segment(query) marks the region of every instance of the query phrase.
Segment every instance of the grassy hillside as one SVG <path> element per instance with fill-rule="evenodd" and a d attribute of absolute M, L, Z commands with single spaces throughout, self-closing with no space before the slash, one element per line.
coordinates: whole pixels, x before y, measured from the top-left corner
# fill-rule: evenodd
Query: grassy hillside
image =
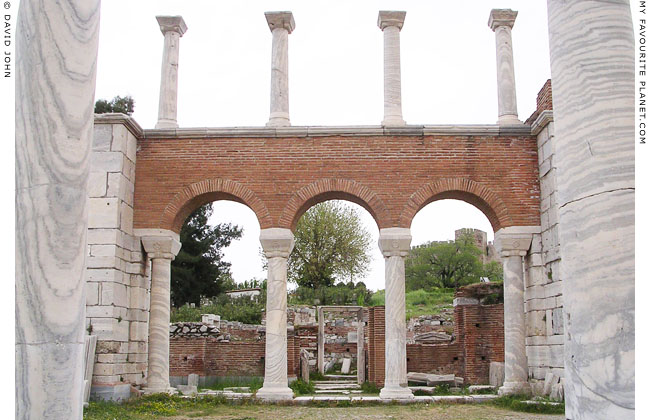
<path fill-rule="evenodd" d="M 454 289 L 450 288 L 441 288 L 428 291 L 422 289 L 411 291 L 406 293 L 406 316 L 407 320 L 421 315 L 438 314 L 443 307 L 452 305 L 454 296 Z M 370 306 L 380 306 L 385 304 L 385 290 L 378 290 L 371 298 L 371 302 Z"/>

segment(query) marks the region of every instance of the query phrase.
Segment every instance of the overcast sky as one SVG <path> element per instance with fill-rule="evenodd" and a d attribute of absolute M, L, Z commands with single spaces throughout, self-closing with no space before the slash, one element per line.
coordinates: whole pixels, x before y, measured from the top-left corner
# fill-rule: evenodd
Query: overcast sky
<path fill-rule="evenodd" d="M 534 111 L 536 95 L 550 75 L 545 1 L 344 1 L 141 1 L 109 0 L 102 3 L 96 98 L 131 95 L 135 100 L 134 117 L 143 128 L 154 128 L 157 118 L 163 37 L 155 20 L 155 15 L 182 15 L 189 29 L 180 41 L 178 119 L 180 127 L 263 126 L 269 117 L 271 35 L 263 12 L 286 10 L 293 12 L 296 28 L 289 38 L 290 117 L 293 125 L 378 125 L 383 117 L 383 37 L 376 23 L 379 10 L 403 10 L 408 13 L 401 34 L 402 92 L 403 114 L 407 124 L 493 124 L 497 118 L 495 38 L 487 23 L 491 8 L 509 8 L 520 11 L 513 31 L 513 42 L 519 116 L 523 121 Z M 474 227 L 487 231 L 490 241 L 494 235 L 485 216 L 475 208 L 462 202 L 446 200 L 430 204 L 417 215 L 412 225 L 413 245 L 432 240 L 453 239 L 454 230 L 463 227 Z M 259 226 L 253 212 L 239 203 L 218 202 L 211 223 L 230 222 L 244 227 L 244 237 L 226 250 L 226 258 L 233 263 L 234 279 L 240 282 L 254 277 L 264 278 L 259 255 Z M 373 289 L 384 288 L 384 260 L 376 247 L 370 274 L 364 281 Z M 378 229 L 369 214 L 357 205 L 376 244 Z"/>

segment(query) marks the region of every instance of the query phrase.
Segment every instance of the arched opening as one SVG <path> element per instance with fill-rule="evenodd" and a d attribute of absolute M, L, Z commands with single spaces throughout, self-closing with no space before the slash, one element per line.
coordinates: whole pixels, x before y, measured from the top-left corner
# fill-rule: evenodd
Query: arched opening
<path fill-rule="evenodd" d="M 366 202 L 350 194 L 339 192 L 330 192 L 317 195 L 308 200 L 299 208 L 294 226 L 295 246 L 292 254 L 289 258 L 289 279 L 293 284 L 289 299 L 289 306 L 305 305 L 318 308 L 318 354 L 311 349 L 302 349 L 301 353 L 310 364 L 310 373 L 324 375 L 326 380 L 335 378 L 340 381 L 349 381 L 348 387 L 366 380 L 365 340 L 363 336 L 364 320 L 364 307 L 369 306 L 373 292 L 384 287 L 384 271 L 383 258 L 377 246 L 379 231 L 376 220 L 369 210 Z M 359 250 L 363 256 L 354 261 Z M 315 387 L 331 386 L 317 383 Z M 296 322 L 293 328 L 301 328 Z"/>

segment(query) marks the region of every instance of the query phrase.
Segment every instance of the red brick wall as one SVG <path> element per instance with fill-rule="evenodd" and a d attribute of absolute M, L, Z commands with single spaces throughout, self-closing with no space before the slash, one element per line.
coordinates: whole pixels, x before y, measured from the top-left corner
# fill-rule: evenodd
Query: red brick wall
<path fill-rule="evenodd" d="M 530 125 L 535 122 L 540 113 L 545 110 L 553 110 L 552 95 L 552 88 L 551 79 L 548 79 L 542 88 L 538 93 L 536 102 L 537 106 L 536 110 L 531 115 L 526 121 L 525 123 Z"/>
<path fill-rule="evenodd" d="M 252 343 L 236 342 L 219 342 L 214 338 L 170 338 L 170 376 L 185 376 L 194 373 L 204 376 L 264 376 L 265 342 Z"/>
<path fill-rule="evenodd" d="M 368 375 L 368 381 L 375 384 L 380 387 L 384 385 L 385 373 L 385 307 L 381 306 L 368 308 L 368 347 L 367 351 Z"/>
<path fill-rule="evenodd" d="M 220 199 L 231 199 L 245 203 L 256 213 L 262 228 L 277 227 L 292 228 L 302 213 L 313 204 L 329 199 L 346 199 L 362 205 L 370 211 L 380 228 L 409 227 L 415 212 L 435 199 L 451 198 L 464 200 L 483 210 L 495 231 L 502 227 L 516 225 L 539 225 L 539 189 L 536 139 L 531 136 L 481 135 L 458 136 L 442 135 L 413 136 L 395 135 L 390 136 L 329 136 L 286 138 L 143 138 L 138 143 L 134 207 L 134 227 L 179 230 L 187 215 L 201 204 Z"/>
<path fill-rule="evenodd" d="M 454 374 L 465 379 L 465 384 L 485 384 L 489 382 L 489 365 L 491 361 L 504 362 L 503 304 L 495 305 L 459 305 L 454 308 L 454 332 L 455 340 L 449 344 L 407 344 L 407 371 L 442 374 Z M 385 344 L 384 325 L 384 307 L 369 308 L 368 380 L 383 387 L 384 376 Z"/>

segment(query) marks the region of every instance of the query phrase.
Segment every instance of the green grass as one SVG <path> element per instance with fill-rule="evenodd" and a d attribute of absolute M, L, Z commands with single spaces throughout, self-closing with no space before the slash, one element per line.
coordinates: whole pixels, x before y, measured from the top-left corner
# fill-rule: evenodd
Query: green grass
<path fill-rule="evenodd" d="M 297 379 L 289 384 L 289 386 L 293 391 L 296 397 L 298 396 L 314 394 L 315 390 L 315 385 L 311 382 L 305 382 L 301 379 Z"/>
<path fill-rule="evenodd" d="M 405 297 L 406 303 L 406 319 L 423 315 L 430 315 L 439 314 L 444 307 L 452 304 L 454 297 L 454 289 L 440 288 L 442 289 L 433 289 L 428 291 L 423 289 L 416 290 L 407 292 Z M 381 306 L 385 304 L 385 290 L 379 290 L 370 298 L 370 306 Z"/>
<path fill-rule="evenodd" d="M 503 396 L 493 399 L 488 403 L 503 408 L 515 411 L 532 413 L 551 414 L 564 414 L 565 410 L 565 406 L 563 402 L 559 405 L 544 404 L 551 401 L 541 401 L 536 404 L 527 404 L 522 401 L 530 400 L 530 396 L 520 395 L 513 395 L 509 396 Z"/>
<path fill-rule="evenodd" d="M 361 384 L 361 389 L 364 394 L 379 394 L 380 390 L 380 388 L 375 384 L 367 381 Z"/>
<path fill-rule="evenodd" d="M 164 394 L 155 394 L 136 398 L 122 403 L 101 401 L 91 401 L 88 407 L 84 409 L 84 420 L 111 420 L 115 419 L 124 420 L 133 420 L 156 419 L 173 416 L 183 413 L 191 412 L 209 413 L 214 412 L 219 405 L 223 405 L 226 401 L 224 397 L 218 397 L 210 396 L 185 399 L 178 396 L 172 396 Z"/>
<path fill-rule="evenodd" d="M 217 381 L 209 385 L 199 388 L 203 389 L 218 390 L 222 390 L 226 388 L 237 387 L 249 387 L 251 390 L 251 392 L 255 392 L 263 386 L 263 378 L 259 377 L 246 377 L 236 378 L 231 377 L 229 378 L 217 378 Z"/>

